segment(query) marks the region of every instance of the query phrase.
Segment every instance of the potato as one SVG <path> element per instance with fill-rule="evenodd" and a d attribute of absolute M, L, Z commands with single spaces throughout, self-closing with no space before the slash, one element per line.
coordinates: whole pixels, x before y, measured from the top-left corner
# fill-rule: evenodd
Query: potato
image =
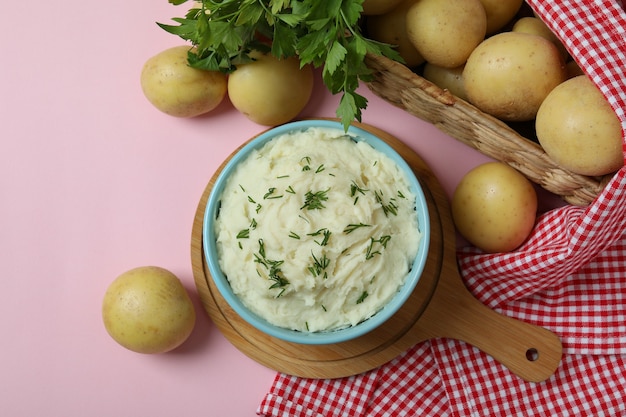
<path fill-rule="evenodd" d="M 524 17 L 517 20 L 510 31 L 516 32 L 532 34 L 543 37 L 555 44 L 555 45 L 565 60 L 570 56 L 562 43 L 558 38 L 541 19 L 534 17 Z"/>
<path fill-rule="evenodd" d="M 169 351 L 181 345 L 191 333 L 194 327 L 196 317 L 194 307 L 187 292 L 178 278 L 168 270 L 154 266 L 142 266 L 125 272 L 116 278 L 107 288 L 102 305 L 102 316 L 105 327 L 110 336 L 125 348 L 140 353 L 161 353 Z"/>
<path fill-rule="evenodd" d="M 480 0 L 485 10 L 487 23 L 486 33 L 489 35 L 493 34 L 507 25 L 515 16 L 520 9 L 523 3 L 523 0 Z"/>
<path fill-rule="evenodd" d="M 533 186 L 527 178 L 510 166 L 500 162 L 488 162 L 474 168 L 463 177 L 453 193 L 452 204 L 452 210 L 453 220 L 459 233 L 472 244 L 486 252 L 490 253 L 511 251 L 517 248 L 527 239 L 535 224 L 537 209 L 537 195 Z"/>
<path fill-rule="evenodd" d="M 362 5 L 363 9 L 363 15 L 369 16 L 374 15 L 379 15 L 384 14 L 390 11 L 404 0 L 364 0 Z"/>
<path fill-rule="evenodd" d="M 209 112 L 217 107 L 225 98 L 227 91 L 227 76 L 221 72 L 207 71 L 190 67 L 187 60 L 188 52 L 191 48 L 187 46 L 176 46 L 163 51 L 147 60 L 142 70 L 140 78 L 142 90 L 147 99 L 159 110 L 172 116 L 181 117 L 193 117 Z"/>
<path fill-rule="evenodd" d="M 609 174 L 619 169 L 624 163 L 621 128 L 619 119 L 601 92 L 584 74 L 566 81 L 554 89 L 548 96 L 540 107 L 535 124 L 538 139 L 544 150 L 558 164 L 578 174 L 593 176 Z"/>
<path fill-rule="evenodd" d="M 486 31 L 486 18 L 485 11 L 479 0 L 418 0 L 407 11 L 406 20 L 407 34 L 409 39 L 425 60 L 441 67 L 453 68 L 463 65 L 474 48 L 484 39 Z"/>
<path fill-rule="evenodd" d="M 309 64 L 300 69 L 299 59 L 295 57 L 284 59 L 279 59 L 269 54 L 255 52 L 251 54 L 255 61 L 240 65 L 228 78 L 228 95 L 234 107 L 255 123 L 268 126 L 275 126 L 292 120 L 304 109 L 312 94 L 314 78 L 312 69 Z"/>
<path fill-rule="evenodd" d="M 401 56 L 408 67 L 415 67 L 423 63 L 424 59 L 411 42 L 408 37 L 406 26 L 406 16 L 408 9 L 416 0 L 404 0 L 401 4 L 397 6 L 390 11 L 380 15 L 368 17 L 366 23 L 369 38 L 385 43 L 397 46 L 397 51 Z"/>
<path fill-rule="evenodd" d="M 535 118 L 538 108 L 551 90 L 566 79 L 566 71 L 562 57 L 553 43 L 539 36 L 514 32 L 505 32 L 493 36 L 485 40 L 473 51 L 468 59 L 463 72 L 465 91 L 470 102 L 484 112 L 506 121 L 528 121 Z"/>
<path fill-rule="evenodd" d="M 446 68 L 437 66 L 431 63 L 425 63 L 423 74 L 424 78 L 441 88 L 446 89 L 457 97 L 467 101 L 467 97 L 465 90 L 462 76 L 464 65 L 454 68 Z"/>

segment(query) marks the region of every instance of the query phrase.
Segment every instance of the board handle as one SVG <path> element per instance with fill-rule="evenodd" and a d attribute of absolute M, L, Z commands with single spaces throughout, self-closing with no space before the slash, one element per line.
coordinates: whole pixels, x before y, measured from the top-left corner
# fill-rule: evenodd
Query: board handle
<path fill-rule="evenodd" d="M 488 354 L 524 380 L 532 382 L 541 382 L 551 377 L 559 366 L 562 356 L 562 345 L 558 336 L 545 328 L 511 318 L 493 311 L 475 298 L 464 285 L 460 276 L 452 278 L 448 275 L 448 279 L 442 279 L 424 314 L 428 316 L 420 320 L 426 327 L 422 329 L 431 337 L 445 337 L 464 341 Z"/>

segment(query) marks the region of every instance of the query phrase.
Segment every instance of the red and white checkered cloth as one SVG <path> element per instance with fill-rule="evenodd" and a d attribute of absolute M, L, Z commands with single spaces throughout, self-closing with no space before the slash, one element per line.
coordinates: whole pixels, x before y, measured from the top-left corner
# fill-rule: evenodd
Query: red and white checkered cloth
<path fill-rule="evenodd" d="M 495 310 L 509 316 L 548 328 L 560 336 L 564 349 L 563 359 L 555 374 L 546 381 L 537 384 L 523 381 L 489 356 L 463 342 L 438 338 L 418 344 L 399 357 L 375 370 L 352 377 L 330 380 L 302 379 L 279 373 L 256 413 L 265 416 L 484 416 L 488 415 L 551 416 L 607 416 L 626 415 L 626 168 L 622 168 L 592 204 L 585 208 L 569 206 L 554 210 L 541 216 L 530 240 L 521 248 L 513 253 L 486 255 L 474 250 L 465 250 L 458 253 L 461 270 L 467 286 L 478 299 Z M 620 2 L 605 0 L 527 1 L 561 39 L 569 51 L 609 100 L 626 132 L 626 15 Z M 626 135 L 623 149 L 626 158 Z"/>

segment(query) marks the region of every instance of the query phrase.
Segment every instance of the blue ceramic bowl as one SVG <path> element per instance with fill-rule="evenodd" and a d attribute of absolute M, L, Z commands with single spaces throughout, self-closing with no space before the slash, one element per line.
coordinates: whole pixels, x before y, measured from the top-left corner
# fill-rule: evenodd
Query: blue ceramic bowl
<path fill-rule="evenodd" d="M 204 253 L 211 277 L 223 298 L 240 317 L 259 331 L 282 340 L 295 343 L 319 345 L 340 343 L 362 336 L 381 325 L 399 310 L 412 293 L 422 274 L 428 253 L 430 232 L 429 214 L 424 194 L 420 184 L 410 167 L 396 151 L 380 138 L 360 128 L 351 126 L 347 132 L 357 141 L 364 141 L 380 152 L 390 157 L 407 175 L 412 190 L 416 197 L 415 204 L 418 216 L 418 226 L 422 235 L 417 253 L 408 276 L 394 297 L 376 314 L 356 325 L 337 330 L 318 332 L 303 332 L 279 327 L 272 324 L 250 311 L 232 290 L 228 281 L 219 266 L 214 225 L 220 204 L 220 199 L 227 180 L 237 165 L 247 157 L 252 150 L 261 148 L 263 145 L 277 136 L 294 131 L 301 131 L 313 127 L 331 128 L 343 130 L 343 124 L 329 120 L 308 120 L 289 123 L 273 128 L 254 138 L 235 154 L 219 174 L 209 196 L 204 216 L 203 233 L 203 241 Z"/>

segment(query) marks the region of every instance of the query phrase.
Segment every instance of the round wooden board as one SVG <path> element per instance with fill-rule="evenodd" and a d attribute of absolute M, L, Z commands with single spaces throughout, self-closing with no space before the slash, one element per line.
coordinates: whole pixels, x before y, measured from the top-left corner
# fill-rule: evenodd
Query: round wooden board
<path fill-rule="evenodd" d="M 280 340 L 264 334 L 245 322 L 228 306 L 211 279 L 204 257 L 202 238 L 204 215 L 207 200 L 216 179 L 228 159 L 218 168 L 206 187 L 198 205 L 192 229 L 191 254 L 194 278 L 203 306 L 214 323 L 230 342 L 250 358 L 276 371 L 307 378 L 335 378 L 355 375 L 375 368 L 389 361 L 420 341 L 427 339 L 429 335 L 420 330 L 416 324 L 429 303 L 437 285 L 442 270 L 444 242 L 442 224 L 451 222 L 445 194 L 430 169 L 416 153 L 396 138 L 381 130 L 365 124 L 355 124 L 359 127 L 369 131 L 382 139 L 397 151 L 413 169 L 424 190 L 430 214 L 431 230 L 429 255 L 422 275 L 413 293 L 400 310 L 386 322 L 372 332 L 347 342 L 330 345 L 310 345 L 296 344 Z M 446 209 L 439 210 L 442 203 Z"/>

